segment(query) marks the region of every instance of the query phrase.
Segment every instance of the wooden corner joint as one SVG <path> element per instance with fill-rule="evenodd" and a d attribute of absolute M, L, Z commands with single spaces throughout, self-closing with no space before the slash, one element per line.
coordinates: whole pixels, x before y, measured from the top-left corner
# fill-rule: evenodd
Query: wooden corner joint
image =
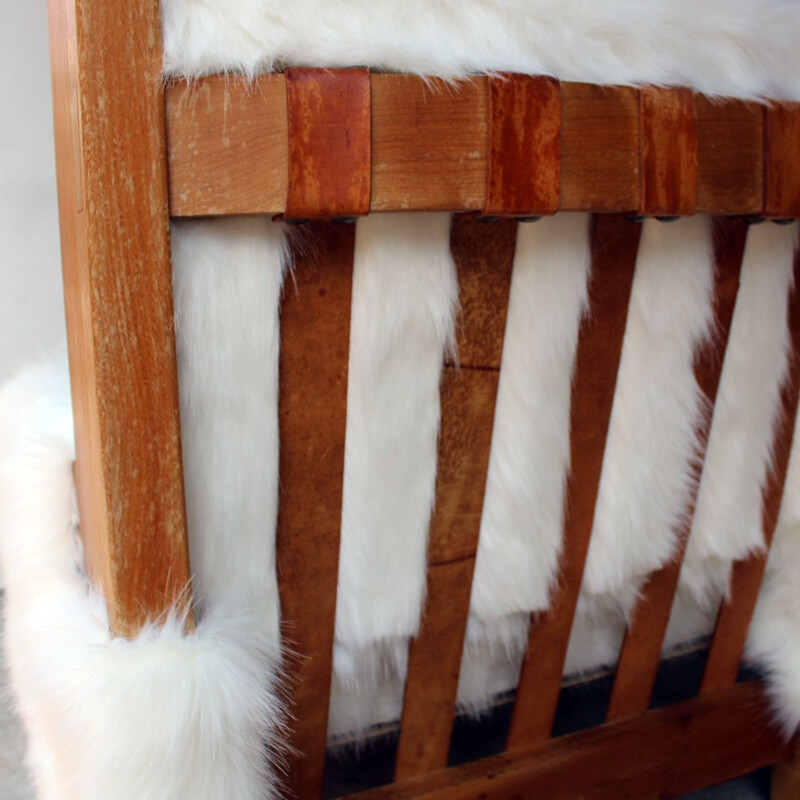
<path fill-rule="evenodd" d="M 285 78 L 288 121 L 288 185 L 284 218 L 288 220 L 351 218 L 367 214 L 370 208 L 371 186 L 371 89 L 369 70 L 365 68 L 343 69 L 291 68 L 286 71 Z"/>

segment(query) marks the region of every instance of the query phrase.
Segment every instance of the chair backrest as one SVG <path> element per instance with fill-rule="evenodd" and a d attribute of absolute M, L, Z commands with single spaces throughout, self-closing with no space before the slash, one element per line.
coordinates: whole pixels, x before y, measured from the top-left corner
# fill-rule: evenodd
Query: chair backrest
<path fill-rule="evenodd" d="M 646 713 L 675 590 L 688 526 L 677 558 L 648 579 L 621 652 L 608 718 L 624 721 L 580 739 L 548 742 L 589 542 L 640 234 L 635 218 L 711 214 L 727 248 L 718 250 L 714 295 L 721 334 L 696 366 L 697 381 L 712 403 L 718 388 L 749 218 L 785 220 L 800 216 L 800 107 L 790 104 L 766 106 L 735 100 L 712 102 L 685 89 L 605 87 L 528 76 L 479 77 L 439 91 L 415 76 L 301 69 L 260 77 L 251 86 L 217 76 L 159 87 L 158 2 L 104 2 L 50 3 L 62 243 L 78 457 L 77 470 L 82 526 L 90 568 L 106 594 L 114 631 L 128 636 L 184 598 L 188 569 L 171 296 L 169 217 L 256 214 L 323 220 L 394 210 L 446 211 L 497 218 L 512 249 L 517 220 L 573 211 L 595 211 L 589 313 L 581 326 L 571 400 L 571 466 L 559 587 L 549 610 L 533 619 L 505 755 L 445 773 L 489 454 L 510 277 L 510 252 L 495 256 L 496 268 L 487 271 L 457 252 L 460 286 L 482 312 L 461 320 L 462 349 L 484 344 L 475 372 L 444 366 L 436 510 L 431 529 L 424 628 L 411 647 L 397 760 L 397 785 L 368 796 L 505 796 L 563 782 L 595 789 L 607 762 L 634 745 L 652 767 L 607 788 L 607 794 L 681 791 L 786 757 L 789 748 L 766 724 L 765 703 L 756 685 L 734 685 L 767 553 L 738 564 L 711 645 L 700 698 L 676 709 Z M 300 654 L 291 733 L 290 783 L 299 798 L 318 796 L 322 788 L 333 640 L 345 431 L 353 227 L 321 221 L 316 228 L 323 258 L 298 255 L 295 292 L 287 293 L 281 311 L 281 486 L 278 539 L 282 610 Z M 775 465 L 764 493 L 764 530 L 769 541 L 777 520 L 797 407 L 800 360 L 793 358 L 774 446 Z M 793 351 L 800 349 L 800 301 L 794 295 L 789 312 Z M 680 771 L 663 771 L 682 739 L 686 759 Z M 348 135 L 327 138 L 324 159 L 311 151 L 333 125 Z M 471 228 L 466 237 L 472 251 L 486 238 Z M 485 298 L 505 298 L 487 312 Z M 310 94 L 322 101 L 309 112 Z M 739 732 L 747 745 L 730 745 Z M 696 754 L 712 750 L 712 763 Z"/>

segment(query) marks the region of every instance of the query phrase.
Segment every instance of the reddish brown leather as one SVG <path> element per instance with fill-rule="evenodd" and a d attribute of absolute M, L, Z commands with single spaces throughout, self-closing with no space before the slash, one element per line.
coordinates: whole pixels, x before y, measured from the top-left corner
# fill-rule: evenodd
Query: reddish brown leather
<path fill-rule="evenodd" d="M 766 109 L 765 164 L 765 216 L 776 218 L 792 218 L 800 216 L 800 103 L 774 104 Z"/>
<path fill-rule="evenodd" d="M 688 215 L 695 212 L 697 205 L 697 112 L 693 91 L 681 88 L 664 88 L 647 86 L 640 90 L 639 121 L 640 125 L 641 189 L 641 202 L 639 213 L 643 215 Z"/>
<path fill-rule="evenodd" d="M 764 107 L 760 104 L 731 99 L 719 102 L 702 95 L 696 95 L 698 122 L 698 211 L 717 214 L 761 214 L 764 206 Z"/>
<path fill-rule="evenodd" d="M 286 93 L 288 116 L 289 175 L 285 215 L 286 219 L 351 217 L 368 214 L 370 204 L 371 170 L 371 121 L 370 78 L 368 69 L 350 69 L 332 70 L 305 68 L 294 68 L 286 71 Z"/>
<path fill-rule="evenodd" d="M 488 117 L 487 187 L 485 204 L 482 213 L 486 215 L 523 216 L 555 213 L 558 209 L 560 189 L 561 131 L 561 102 L 558 82 L 548 77 L 509 74 L 490 78 L 487 95 Z"/>

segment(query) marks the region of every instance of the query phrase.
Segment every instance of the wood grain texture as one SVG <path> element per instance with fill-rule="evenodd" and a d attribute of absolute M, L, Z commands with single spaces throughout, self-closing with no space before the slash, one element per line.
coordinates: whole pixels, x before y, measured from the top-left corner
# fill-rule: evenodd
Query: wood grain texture
<path fill-rule="evenodd" d="M 641 184 L 641 199 L 639 210 L 640 215 L 691 215 L 697 207 L 697 111 L 693 92 L 687 89 L 646 86 L 639 90 L 640 108 Z"/>
<path fill-rule="evenodd" d="M 290 68 L 285 72 L 286 94 L 288 113 L 289 173 L 285 215 L 287 219 L 352 217 L 367 214 L 370 206 L 371 158 L 371 127 L 370 76 L 367 68 L 343 69 Z"/>
<path fill-rule="evenodd" d="M 388 74 L 372 76 L 373 150 L 373 211 L 408 210 L 451 210 L 478 209 L 483 206 L 486 189 L 486 168 L 488 124 L 486 114 L 486 79 L 481 78 L 459 82 L 455 86 L 433 79 L 424 82 L 416 76 Z"/>
<path fill-rule="evenodd" d="M 562 106 L 561 179 L 560 210 L 615 211 L 634 211 L 640 207 L 639 144 L 639 102 L 636 90 L 626 87 L 605 87 L 583 83 L 561 83 Z"/>
<path fill-rule="evenodd" d="M 172 306 L 163 97 L 156 77 L 161 71 L 159 4 L 151 0 L 116 5 L 97 0 L 51 0 L 49 7 L 59 205 L 69 354 L 77 455 L 76 479 L 84 549 L 91 574 L 103 589 L 113 632 L 133 636 L 148 619 L 158 618 L 175 604 L 186 610 L 190 599 Z"/>
<path fill-rule="evenodd" d="M 523 665 L 507 744 L 512 751 L 549 738 L 559 693 L 564 662 L 591 533 L 608 427 L 612 406 L 641 226 L 615 215 L 603 215 L 592 218 L 592 274 L 589 287 L 589 311 L 581 326 L 572 384 L 570 435 L 571 466 L 565 490 L 565 521 L 558 587 L 552 594 L 549 610 L 533 617 L 530 623 L 528 649 Z"/>
<path fill-rule="evenodd" d="M 728 595 L 720 609 L 701 685 L 701 694 L 731 685 L 735 682 L 766 564 L 769 549 L 778 519 L 791 448 L 800 391 L 800 288 L 800 251 L 795 255 L 793 284 L 794 288 L 788 303 L 787 316 L 791 342 L 788 372 L 781 393 L 782 414 L 774 432 L 773 447 L 773 464 L 762 490 L 762 522 L 765 546 L 764 552 L 735 563 L 732 570 Z"/>
<path fill-rule="evenodd" d="M 435 505 L 428 550 L 427 599 L 420 634 L 411 643 L 396 768 L 397 779 L 425 774 L 444 767 L 448 756 L 481 516 L 492 433 L 500 353 L 495 336 L 503 340 L 515 241 L 508 236 L 515 224 L 460 221 L 453 230 L 454 253 L 459 273 L 460 294 L 464 302 L 459 328 L 459 351 L 472 360 L 470 367 L 445 366 L 441 391 L 442 420 L 439 445 Z M 487 308 L 495 317 L 487 327 Z"/>
<path fill-rule="evenodd" d="M 762 213 L 764 204 L 764 107 L 757 103 L 728 99 L 723 102 L 696 94 L 698 138 L 698 211 L 716 214 L 732 214 L 757 215 Z"/>
<path fill-rule="evenodd" d="M 315 247 L 304 247 L 302 241 L 295 251 L 295 269 L 286 282 L 281 313 L 280 393 L 279 408 L 280 442 L 280 489 L 277 536 L 278 573 L 284 637 L 292 662 L 292 729 L 288 739 L 288 786 L 298 798 L 320 797 L 323 783 L 336 601 L 344 455 L 353 250 L 355 226 L 312 222 L 306 230 Z"/>
<path fill-rule="evenodd" d="M 694 513 L 701 474 L 692 486 L 678 539 L 678 546 L 669 563 L 651 574 L 642 589 L 622 646 L 606 718 L 613 720 L 643 712 L 648 707 L 664 640 Z M 716 268 L 714 282 L 714 315 L 716 322 L 716 336 L 696 353 L 694 370 L 698 385 L 712 408 L 716 398 L 738 290 L 740 273 L 748 227 L 744 220 L 719 218 L 714 221 L 713 236 Z M 711 421 L 711 414 L 701 420 L 697 433 L 697 454 L 700 461 L 704 458 Z"/>
<path fill-rule="evenodd" d="M 765 187 L 765 216 L 781 219 L 800 217 L 800 103 L 771 104 L 766 110 Z"/>
<path fill-rule="evenodd" d="M 273 215 L 284 212 L 288 185 L 288 128 L 285 81 L 284 75 L 264 75 L 253 79 L 252 83 L 232 76 L 209 76 L 191 83 L 173 82 L 166 88 L 166 112 L 169 165 L 170 213 L 174 216 L 215 216 L 229 213 Z"/>
<path fill-rule="evenodd" d="M 761 684 L 750 682 L 635 717 L 550 740 L 538 745 L 481 760 L 426 776 L 351 796 L 355 800 L 409 800 L 414 797 L 429 800 L 522 800 L 526 798 L 546 798 L 550 800 L 636 800 L 675 797 L 743 774 L 786 758 L 793 749 L 773 726 Z"/>
<path fill-rule="evenodd" d="M 532 215 L 551 214 L 558 210 L 560 195 L 561 98 L 558 82 L 548 77 L 508 74 L 488 79 L 488 126 L 487 187 L 483 215 Z"/>

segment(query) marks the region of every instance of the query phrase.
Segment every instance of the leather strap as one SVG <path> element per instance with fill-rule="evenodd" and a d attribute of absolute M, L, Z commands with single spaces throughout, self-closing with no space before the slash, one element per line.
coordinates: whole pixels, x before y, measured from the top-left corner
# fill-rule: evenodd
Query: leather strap
<path fill-rule="evenodd" d="M 364 215 L 369 212 L 371 188 L 371 127 L 370 78 L 368 69 L 337 69 L 291 68 L 285 73 L 288 122 L 289 175 L 285 219 L 338 218 Z"/>
<path fill-rule="evenodd" d="M 508 74 L 489 79 L 487 97 L 488 108 L 487 167 L 486 199 L 481 213 L 485 216 L 529 216 L 555 213 L 558 209 L 560 188 L 561 138 L 561 103 L 559 83 L 549 77 Z"/>
<path fill-rule="evenodd" d="M 641 199 L 639 213 L 643 215 L 691 215 L 697 209 L 697 110 L 693 91 L 682 88 L 664 88 L 647 86 L 641 88 L 639 109 L 641 173 Z"/>

